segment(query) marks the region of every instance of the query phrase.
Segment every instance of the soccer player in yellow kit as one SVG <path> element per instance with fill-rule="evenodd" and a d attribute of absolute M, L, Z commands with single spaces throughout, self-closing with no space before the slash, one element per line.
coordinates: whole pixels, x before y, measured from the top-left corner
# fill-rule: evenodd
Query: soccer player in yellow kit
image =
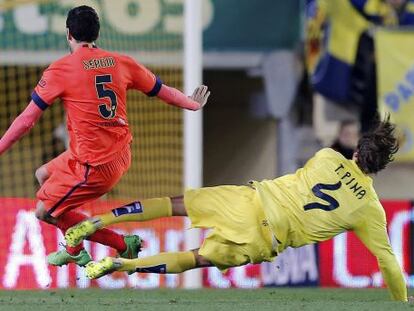
<path fill-rule="evenodd" d="M 376 173 L 386 167 L 398 149 L 398 144 L 394 134 L 394 127 L 387 118 L 361 137 L 352 160 L 348 160 L 339 153 L 329 148 L 320 150 L 306 164 L 294 174 L 283 176 L 274 180 L 254 181 L 245 186 L 220 186 L 186 191 L 184 197 L 151 199 L 133 203 L 114 210 L 110 213 L 94 217 L 68 230 L 65 237 L 70 246 L 75 245 L 100 228 L 111 224 L 128 221 L 144 221 L 161 217 L 178 216 L 189 216 L 193 227 L 211 228 L 212 230 L 199 249 L 185 252 L 163 253 L 145 258 L 129 259 L 107 257 L 99 262 L 92 262 L 87 265 L 86 272 L 90 278 L 97 278 L 114 271 L 130 271 L 156 273 L 180 273 L 190 269 L 202 267 L 215 266 L 222 270 L 232 267 L 272 260 L 287 247 L 297 247 L 329 239 L 345 231 L 354 231 L 361 241 L 377 258 L 381 272 L 394 300 L 407 301 L 407 291 L 405 281 L 400 267 L 390 245 L 387 233 L 385 214 L 368 174 Z"/>

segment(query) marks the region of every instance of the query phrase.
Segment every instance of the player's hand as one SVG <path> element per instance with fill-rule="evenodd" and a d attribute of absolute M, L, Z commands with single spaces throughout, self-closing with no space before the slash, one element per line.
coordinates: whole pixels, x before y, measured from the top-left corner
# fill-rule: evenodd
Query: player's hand
<path fill-rule="evenodd" d="M 203 108 L 206 104 L 209 96 L 210 96 L 210 91 L 208 91 L 208 87 L 203 85 L 201 85 L 195 89 L 193 93 L 189 98 L 196 102 L 200 105 L 199 108 L 199 109 Z"/>

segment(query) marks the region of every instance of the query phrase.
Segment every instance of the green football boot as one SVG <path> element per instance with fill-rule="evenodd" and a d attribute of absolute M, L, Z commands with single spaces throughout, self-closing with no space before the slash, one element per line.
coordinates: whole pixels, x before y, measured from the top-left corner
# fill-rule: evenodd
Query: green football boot
<path fill-rule="evenodd" d="M 86 274 L 88 278 L 93 279 L 99 278 L 112 272 L 116 271 L 117 263 L 111 257 L 107 257 L 98 262 L 90 261 L 86 266 Z M 124 252 L 119 254 L 120 257 L 128 259 L 133 259 L 138 257 L 138 254 L 141 249 L 142 240 L 139 236 L 135 235 L 128 236 L 124 236 L 124 240 L 127 246 L 127 248 Z M 136 271 L 128 271 L 128 275 L 133 273 Z"/>
<path fill-rule="evenodd" d="M 127 259 L 133 259 L 138 258 L 138 255 L 141 250 L 143 240 L 137 235 L 127 235 L 123 237 L 126 245 L 127 245 L 127 249 L 123 252 L 118 255 L 121 257 Z"/>
<path fill-rule="evenodd" d="M 47 256 L 47 260 L 50 265 L 58 266 L 62 266 L 70 263 L 74 263 L 78 265 L 79 266 L 84 266 L 88 263 L 92 261 L 92 260 L 90 256 L 86 250 L 81 250 L 81 252 L 77 255 L 73 256 L 69 254 L 65 249 L 59 251 L 55 252 L 52 253 Z"/>
<path fill-rule="evenodd" d="M 97 226 L 91 221 L 90 220 L 86 220 L 68 229 L 65 234 L 65 238 L 66 242 L 70 247 L 74 247 L 82 243 L 83 240 L 94 233 L 98 230 Z"/>
<path fill-rule="evenodd" d="M 89 279 L 96 279 L 108 274 L 116 270 L 116 265 L 112 258 L 108 257 L 105 258 L 101 260 L 102 261 L 96 262 L 92 261 L 87 264 L 85 269 L 86 275 Z"/>
<path fill-rule="evenodd" d="M 139 236 L 135 235 L 124 236 L 124 240 L 127 246 L 127 249 L 123 252 L 118 255 L 122 258 L 129 259 L 133 259 L 138 258 L 138 255 L 141 250 L 142 245 L 143 241 Z M 132 270 L 131 271 L 127 271 L 127 274 L 130 275 L 136 272 L 137 271 Z"/>

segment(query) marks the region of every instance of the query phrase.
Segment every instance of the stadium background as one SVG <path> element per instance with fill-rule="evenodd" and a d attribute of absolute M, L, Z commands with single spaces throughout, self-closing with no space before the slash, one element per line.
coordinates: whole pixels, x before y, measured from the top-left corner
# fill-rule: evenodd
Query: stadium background
<path fill-rule="evenodd" d="M 204 0 L 203 4 L 204 52 L 204 83 L 211 87 L 212 97 L 204 113 L 204 184 L 244 183 L 251 179 L 269 178 L 291 171 L 303 162 L 320 145 L 312 143 L 312 106 L 309 91 L 303 78 L 303 58 L 300 53 L 304 38 L 305 1 Z M 0 3 L 0 132 L 3 133 L 12 120 L 27 104 L 32 89 L 49 63 L 67 52 L 64 34 L 64 18 L 69 7 L 83 3 L 94 6 L 101 15 L 102 28 L 98 46 L 132 55 L 151 68 L 167 83 L 183 89 L 183 0 L 153 0 L 118 1 L 104 0 L 74 1 L 4 1 Z M 33 215 L 34 195 L 37 188 L 33 173 L 35 169 L 64 150 L 67 142 L 62 126 L 64 117 L 61 105 L 57 102 L 45 114 L 30 134 L 0 158 L 0 206 L 3 213 L 0 223 L 0 287 L 10 289 L 65 288 L 69 287 L 134 288 L 183 287 L 182 276 L 133 275 L 128 277 L 118 274 L 90 282 L 84 277 L 82 269 L 67 267 L 56 269 L 46 265 L 45 255 L 58 247 L 63 238 L 56 229 L 39 223 Z M 95 213 L 137 198 L 180 194 L 183 190 L 184 129 L 182 112 L 136 93 L 129 93 L 128 98 L 129 118 L 135 138 L 133 146 L 133 165 L 119 185 L 103 199 L 84 209 L 91 213 Z M 289 249 L 274 262 L 231 269 L 224 275 L 214 268 L 203 270 L 203 286 L 223 288 L 231 287 L 250 288 L 265 286 L 294 286 L 379 287 L 383 285 L 375 260 L 352 234 L 345 234 L 318 246 L 308 246 L 295 250 Z M 409 159 L 392 167 L 387 174 L 378 176 L 379 193 L 383 200 L 389 223 L 390 239 L 404 269 L 410 286 L 414 286 L 412 235 L 413 211 L 413 164 Z M 164 251 L 171 251 L 184 248 L 185 225 L 181 219 L 151 222 L 147 224 L 118 226 L 119 230 L 139 233 L 147 243 L 142 256 Z M 94 257 L 99 258 L 107 254 L 107 249 L 96 245 L 88 245 Z"/>

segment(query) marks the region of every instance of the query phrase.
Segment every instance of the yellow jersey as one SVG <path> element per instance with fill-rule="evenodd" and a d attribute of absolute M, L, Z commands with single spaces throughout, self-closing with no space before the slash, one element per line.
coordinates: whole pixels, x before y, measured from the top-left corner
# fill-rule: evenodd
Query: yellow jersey
<path fill-rule="evenodd" d="M 394 299 L 407 301 L 407 291 L 403 274 L 390 245 L 387 233 L 385 213 L 372 184 L 372 179 L 361 171 L 355 161 L 346 159 L 339 153 L 329 148 L 325 148 L 316 153 L 306 164 L 303 168 L 299 169 L 295 173 L 272 180 L 256 181 L 252 182 L 256 190 L 268 221 L 279 243 L 278 252 L 282 251 L 287 247 L 297 247 L 329 239 L 345 231 L 350 230 L 354 231 L 361 241 L 377 258 L 380 269 Z"/>

